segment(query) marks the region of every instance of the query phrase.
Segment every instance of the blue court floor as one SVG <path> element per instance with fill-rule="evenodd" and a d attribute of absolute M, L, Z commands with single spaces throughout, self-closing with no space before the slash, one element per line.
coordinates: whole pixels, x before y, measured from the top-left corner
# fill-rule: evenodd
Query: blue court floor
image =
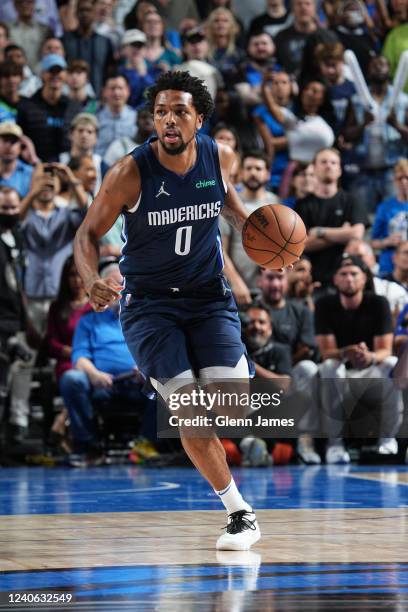
<path fill-rule="evenodd" d="M 285 467 L 268 469 L 235 469 L 234 477 L 242 493 L 258 510 L 285 511 L 307 510 L 316 523 L 315 511 L 338 511 L 371 511 L 371 519 L 381 519 L 381 511 L 386 512 L 391 528 L 387 536 L 407 550 L 406 558 L 397 557 L 392 563 L 370 555 L 370 542 L 368 538 L 366 560 L 355 563 L 336 562 L 336 550 L 329 562 L 298 562 L 295 558 L 279 563 L 263 561 L 265 549 L 259 555 L 256 548 L 243 559 L 219 556 L 212 562 L 153 563 L 141 557 L 137 564 L 116 564 L 100 567 L 45 567 L 33 557 L 33 570 L 7 570 L 7 557 L 4 553 L 7 536 L 7 516 L 28 521 L 49 516 L 50 521 L 57 515 L 71 516 L 77 514 L 101 517 L 105 513 L 159 513 L 167 519 L 173 511 L 187 511 L 186 518 L 195 512 L 221 510 L 219 501 L 195 470 L 188 468 L 147 469 L 139 466 L 113 466 L 88 470 L 58 468 L 0 468 L 0 609 L 55 610 L 59 609 L 92 610 L 138 610 L 221 612 L 300 610 L 388 610 L 401 612 L 408 609 L 408 475 L 404 466 Z M 23 593 L 72 593 L 72 603 L 18 605 L 10 603 L 10 594 Z M 158 548 L 166 547 L 166 536 L 161 541 L 159 529 L 156 535 Z M 399 526 L 393 533 L 392 522 L 394 513 Z M 401 524 L 403 532 L 407 527 L 405 543 L 401 541 Z M 276 545 L 272 536 L 268 547 Z M 284 520 L 279 528 L 285 533 Z M 31 539 L 27 536 L 27 552 Z"/>

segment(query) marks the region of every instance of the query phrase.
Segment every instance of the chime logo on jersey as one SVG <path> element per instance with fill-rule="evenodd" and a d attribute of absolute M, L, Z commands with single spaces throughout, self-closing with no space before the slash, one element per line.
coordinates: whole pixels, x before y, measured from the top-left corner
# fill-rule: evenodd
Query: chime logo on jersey
<path fill-rule="evenodd" d="M 198 189 L 203 188 L 207 188 L 215 186 L 216 183 L 214 178 L 209 180 L 201 179 L 203 180 L 199 180 L 195 185 L 196 188 Z"/>
<path fill-rule="evenodd" d="M 212 202 L 181 207 L 158 211 L 152 211 L 148 212 L 148 225 L 152 226 L 165 225 L 188 221 L 201 220 L 218 216 L 221 210 L 221 201 L 215 201 L 217 202 Z"/>

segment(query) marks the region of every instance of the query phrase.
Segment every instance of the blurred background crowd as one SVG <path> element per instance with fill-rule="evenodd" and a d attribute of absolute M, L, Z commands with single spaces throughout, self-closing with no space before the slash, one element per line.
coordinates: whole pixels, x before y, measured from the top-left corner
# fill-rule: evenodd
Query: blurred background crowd
<path fill-rule="evenodd" d="M 397 441 L 403 419 L 403 392 L 398 386 L 375 388 L 375 380 L 406 379 L 408 260 L 408 80 L 401 92 L 393 90 L 393 79 L 408 44 L 408 0 L 389 0 L 125 0 L 2 0 L 0 4 L 0 418 L 1 462 L 10 461 L 26 445 L 38 421 L 45 448 L 68 456 L 72 466 L 101 464 L 123 407 L 138 417 L 137 424 L 123 426 L 134 440 L 129 453 L 132 461 L 156 459 L 178 449 L 155 440 L 154 403 L 141 392 L 142 382 L 124 342 L 116 310 L 92 314 L 72 257 L 72 239 L 110 166 L 153 134 L 153 119 L 144 106 L 144 92 L 162 72 L 185 69 L 205 82 L 215 101 L 215 112 L 201 129 L 219 142 L 228 143 L 237 155 L 231 178 L 249 212 L 266 203 L 282 202 L 298 211 L 309 232 L 304 256 L 292 272 L 261 271 L 247 258 L 237 233 L 220 221 L 226 263 L 225 271 L 242 313 L 243 333 L 259 377 L 285 384 L 289 396 L 301 396 L 314 405 L 297 442 L 250 439 L 225 442 L 235 461 L 256 465 L 284 462 L 296 457 L 307 463 L 347 463 L 352 459 L 336 416 L 349 391 L 345 380 L 374 380 L 358 391 L 358 402 L 365 400 L 369 410 L 381 403 L 383 427 L 372 448 L 381 456 L 403 458 L 406 444 Z M 101 274 L 120 280 L 117 261 L 122 245 L 120 219 L 100 242 Z M 368 105 L 344 51 L 352 49 L 364 75 L 373 106 Z M 322 450 L 313 440 L 324 417 L 330 440 Z M 328 384 L 315 393 L 316 380 L 343 381 L 342 393 Z M 322 415 L 322 406 L 331 405 L 331 414 Z"/>

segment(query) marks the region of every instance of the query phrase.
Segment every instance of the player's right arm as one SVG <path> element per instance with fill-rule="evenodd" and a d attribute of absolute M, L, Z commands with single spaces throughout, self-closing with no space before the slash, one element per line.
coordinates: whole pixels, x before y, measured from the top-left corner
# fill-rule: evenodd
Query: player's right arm
<path fill-rule="evenodd" d="M 110 281 L 100 279 L 98 272 L 99 258 L 99 239 L 112 227 L 124 208 L 131 208 L 139 199 L 141 186 L 139 170 L 132 157 L 126 156 L 111 168 L 105 177 L 98 193 L 89 209 L 85 218 L 77 233 L 74 243 L 74 253 L 76 265 L 90 299 L 90 303 L 96 311 L 103 311 L 111 303 L 120 297 L 120 287 L 112 285 Z"/>

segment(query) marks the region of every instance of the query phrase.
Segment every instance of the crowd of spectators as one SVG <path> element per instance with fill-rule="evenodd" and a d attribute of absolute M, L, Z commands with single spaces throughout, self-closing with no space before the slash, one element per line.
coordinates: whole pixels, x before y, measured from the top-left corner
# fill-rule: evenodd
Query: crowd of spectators
<path fill-rule="evenodd" d="M 8 441 L 19 442 L 28 433 L 31 368 L 40 355 L 56 360 L 56 380 L 72 425 L 73 447 L 90 445 L 90 456 L 99 448 L 90 407 L 93 395 L 115 397 L 121 393 L 135 394 L 139 408 L 147 410 L 137 376 L 128 376 L 135 388 L 113 383 L 115 378 L 136 368 L 119 348 L 120 368 L 102 361 L 97 337 L 89 335 L 89 329 L 111 325 L 110 333 L 119 347 L 117 315 L 87 315 L 86 298 L 72 258 L 72 243 L 77 230 L 109 167 L 153 134 L 152 116 L 144 107 L 144 92 L 163 71 L 183 69 L 204 80 L 215 101 L 215 112 L 201 129 L 216 140 L 230 145 L 237 157 L 230 176 L 249 212 L 267 203 L 282 202 L 298 211 L 308 230 L 305 255 L 292 272 L 260 271 L 246 256 L 237 232 L 220 220 L 225 256 L 225 272 L 247 325 L 244 332 L 259 377 L 283 376 L 288 394 L 305 394 L 311 407 L 309 419 L 302 424 L 298 455 L 309 464 L 321 461 L 312 444 L 321 419 L 321 404 L 313 391 L 316 379 L 391 377 L 397 356 L 404 353 L 408 280 L 408 82 L 396 93 L 392 81 L 408 47 L 408 0 L 286 0 L 209 0 L 2 0 L 0 7 L 0 368 L 0 416 Z M 386 393 L 386 433 L 378 438 L 378 451 L 383 454 L 396 454 L 401 398 L 397 391 Z M 101 258 L 118 258 L 122 245 L 120 219 L 100 241 Z M 339 432 L 333 431 L 325 457 L 330 463 L 350 460 Z M 363 93 L 345 51 L 352 50 L 367 80 L 367 95 Z M 334 391 L 325 385 L 323 402 L 338 410 L 328 398 Z M 391 338 L 397 325 L 399 342 L 394 346 Z M 368 399 L 378 400 L 382 393 L 373 391 Z"/>

